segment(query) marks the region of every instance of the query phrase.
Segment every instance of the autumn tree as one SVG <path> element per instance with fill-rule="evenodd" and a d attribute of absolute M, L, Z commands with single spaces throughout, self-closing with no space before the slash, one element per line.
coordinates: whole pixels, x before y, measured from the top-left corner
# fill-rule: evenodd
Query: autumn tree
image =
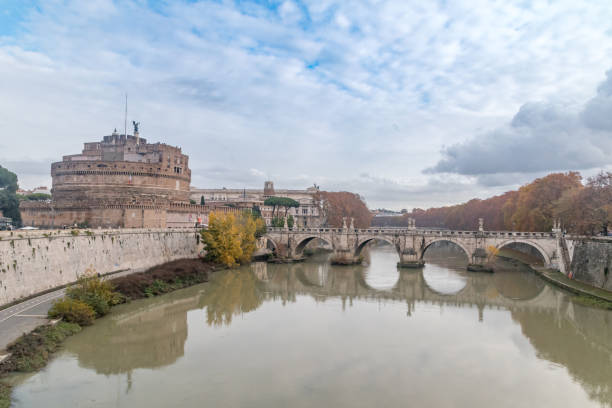
<path fill-rule="evenodd" d="M 357 228 L 367 228 L 371 225 L 372 215 L 361 197 L 357 194 L 346 192 L 332 192 L 318 191 L 315 196 L 315 200 L 319 206 L 326 220 L 328 226 L 337 228 L 342 227 L 344 217 L 354 219 L 354 226 Z"/>
<path fill-rule="evenodd" d="M 612 223 L 612 172 L 601 172 L 596 176 L 588 179 L 585 187 L 566 191 L 560 199 L 555 204 L 555 216 L 561 219 L 564 228 L 573 233 L 591 235 L 595 235 L 600 233 L 606 235 Z"/>
<path fill-rule="evenodd" d="M 529 231 L 549 231 L 552 227 L 554 219 L 556 202 L 568 191 L 582 188 L 581 177 L 578 172 L 570 172 L 566 173 L 554 173 L 542 178 L 537 179 L 519 189 L 514 214 L 510 217 L 510 221 L 516 230 Z"/>
<path fill-rule="evenodd" d="M 388 217 L 382 220 L 375 218 L 376 225 L 401 226 L 408 226 L 408 218 L 414 218 L 418 226 L 425 227 L 444 228 L 464 230 L 475 230 L 478 226 L 478 218 L 484 218 L 486 230 L 499 230 L 549 231 L 553 224 L 554 218 L 563 214 L 562 218 L 571 219 L 577 226 L 580 213 L 583 218 L 587 216 L 579 209 L 587 204 L 576 204 L 577 196 L 584 187 L 581 183 L 580 173 L 575 172 L 567 173 L 554 173 L 525 185 L 516 191 L 509 191 L 503 194 L 486 199 L 473 199 L 465 203 L 451 206 L 426 209 L 415 209 L 399 217 Z M 596 208 L 601 210 L 589 210 L 589 216 L 598 217 L 601 226 L 607 214 L 604 203 L 606 198 L 605 189 L 601 188 L 598 196 Z M 597 183 L 606 185 L 602 175 Z M 573 211 L 572 216 L 568 214 Z"/>
<path fill-rule="evenodd" d="M 202 240 L 205 246 L 206 254 L 206 258 L 215 262 L 222 263 L 230 267 L 235 265 L 242 256 L 241 240 L 240 233 L 234 214 L 212 212 L 209 216 L 208 228 L 201 231 Z"/>
<path fill-rule="evenodd" d="M 209 221 L 208 228 L 201 232 L 202 240 L 205 246 L 206 254 L 207 259 L 224 264 L 230 267 L 234 266 L 239 263 L 243 264 L 249 262 L 256 247 L 257 234 L 260 233 L 265 226 L 262 219 L 254 216 L 249 211 L 236 215 L 229 213 L 222 213 L 212 212 L 209 216 Z"/>

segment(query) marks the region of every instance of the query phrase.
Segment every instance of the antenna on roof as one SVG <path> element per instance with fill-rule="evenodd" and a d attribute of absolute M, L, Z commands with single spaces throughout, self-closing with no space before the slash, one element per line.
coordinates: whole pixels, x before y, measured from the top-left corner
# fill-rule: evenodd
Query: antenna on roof
<path fill-rule="evenodd" d="M 127 117 L 128 107 L 127 109 L 128 96 L 126 92 L 125 97 L 125 109 L 124 126 L 124 134 L 127 139 Z"/>

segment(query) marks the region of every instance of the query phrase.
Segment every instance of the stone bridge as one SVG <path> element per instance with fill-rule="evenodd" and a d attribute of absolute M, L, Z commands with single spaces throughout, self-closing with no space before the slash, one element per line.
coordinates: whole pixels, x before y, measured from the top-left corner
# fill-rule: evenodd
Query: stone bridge
<path fill-rule="evenodd" d="M 317 238 L 327 243 L 333 251 L 332 263 L 343 264 L 354 264 L 362 262 L 361 252 L 371 241 L 384 241 L 394 246 L 400 259 L 398 265 L 402 267 L 418 267 L 424 264 L 423 257 L 428 248 L 433 244 L 441 241 L 454 243 L 465 252 L 469 263 L 468 269 L 482 268 L 496 251 L 511 244 L 520 243 L 532 247 L 541 255 L 545 267 L 557 269 L 568 275 L 574 243 L 571 237 L 564 237 L 558 224 L 549 232 L 485 231 L 481 221 L 479 231 L 459 231 L 416 228 L 413 221 L 408 228 L 378 228 L 358 229 L 344 224 L 343 228 L 305 228 L 293 227 L 270 228 L 260 241 L 259 246 L 271 249 L 278 257 L 290 260 L 298 260 L 303 258 L 303 252 L 307 244 Z"/>

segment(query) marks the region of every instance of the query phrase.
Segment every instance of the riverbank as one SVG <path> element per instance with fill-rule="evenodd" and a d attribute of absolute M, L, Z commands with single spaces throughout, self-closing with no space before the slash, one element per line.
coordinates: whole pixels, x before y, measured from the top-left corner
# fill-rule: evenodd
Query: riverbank
<path fill-rule="evenodd" d="M 543 268 L 532 267 L 537 274 L 545 280 L 550 283 L 574 294 L 579 296 L 573 299 L 586 305 L 602 307 L 612 310 L 612 293 L 602 289 L 596 288 L 578 281 L 570 279 L 559 271 Z"/>
<path fill-rule="evenodd" d="M 515 251 L 508 252 L 504 249 L 505 253 L 500 251 L 499 258 L 512 261 L 523 263 L 531 269 L 544 280 L 554 285 L 575 295 L 574 300 L 588 306 L 598 307 L 612 310 L 612 292 L 594 287 L 576 280 L 569 278 L 559 271 L 546 268 L 541 265 L 533 264 L 533 258 L 528 255 Z"/>
<path fill-rule="evenodd" d="M 29 333 L 23 334 L 12 342 L 7 348 L 7 353 L 4 357 L 0 356 L 0 408 L 9 408 L 11 400 L 11 385 L 6 382 L 6 377 L 13 373 L 37 371 L 46 365 L 53 352 L 58 349 L 65 338 L 81 330 L 79 324 L 60 322 L 51 322 L 43 318 L 53 303 L 49 302 L 45 310 L 37 310 L 41 317 L 41 324 Z M 208 281 L 210 273 L 224 269 L 224 266 L 198 259 L 180 259 L 152 267 L 147 270 L 116 278 L 110 280 L 116 291 L 130 300 L 152 297 L 167 293 Z"/>

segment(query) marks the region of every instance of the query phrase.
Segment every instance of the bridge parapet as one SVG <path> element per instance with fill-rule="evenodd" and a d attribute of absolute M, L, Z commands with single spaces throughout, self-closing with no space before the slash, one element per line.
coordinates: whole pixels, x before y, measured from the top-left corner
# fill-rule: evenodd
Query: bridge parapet
<path fill-rule="evenodd" d="M 560 268 L 560 242 L 566 239 L 559 231 L 547 232 L 491 231 L 480 230 L 476 231 L 448 230 L 425 228 L 397 228 L 392 227 L 359 229 L 347 227 L 333 228 L 319 227 L 313 228 L 295 227 L 290 229 L 286 227 L 269 227 L 265 238 L 272 241 L 276 249 L 283 248 L 277 255 L 291 259 L 302 258 L 302 252 L 307 243 L 316 238 L 323 240 L 329 243 L 337 257 L 342 259 L 342 263 L 359 263 L 361 251 L 371 240 L 384 241 L 393 245 L 396 249 L 402 266 L 422 266 L 424 254 L 429 246 L 436 242 L 443 241 L 451 242 L 462 248 L 466 255 L 469 263 L 481 266 L 489 261 L 495 250 L 511 244 L 520 243 L 529 245 L 537 250 L 542 256 L 547 267 Z"/>

